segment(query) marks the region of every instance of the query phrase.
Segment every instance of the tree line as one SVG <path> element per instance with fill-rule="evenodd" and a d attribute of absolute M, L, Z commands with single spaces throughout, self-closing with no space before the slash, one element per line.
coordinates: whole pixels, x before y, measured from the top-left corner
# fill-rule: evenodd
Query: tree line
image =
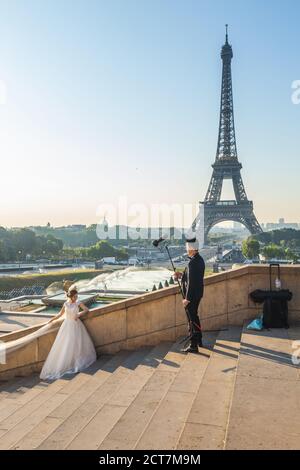
<path fill-rule="evenodd" d="M 88 260 L 97 260 L 106 257 L 112 256 L 119 260 L 124 260 L 128 259 L 128 254 L 126 250 L 122 248 L 118 249 L 113 246 L 107 241 L 99 241 L 88 247 L 72 247 L 64 246 L 64 241 L 49 233 L 44 235 L 38 234 L 34 231 L 28 228 L 12 229 L 6 229 L 0 226 L 0 262 L 4 263 L 7 262 L 33 261 L 40 259 L 54 259 L 59 260 L 80 258 Z"/>
<path fill-rule="evenodd" d="M 262 233 L 248 237 L 248 239 L 243 241 L 242 249 L 244 256 L 250 259 L 257 259 L 260 254 L 267 259 L 271 259 L 273 258 L 290 260 L 296 262 L 300 257 L 300 230 L 292 229 L 280 229 Z"/>
<path fill-rule="evenodd" d="M 27 259 L 43 257 L 43 258 L 57 256 L 63 248 L 63 242 L 52 235 L 37 235 L 31 230 L 26 228 L 16 229 L 6 229 L 0 226 L 0 262 L 19 261 Z"/>
<path fill-rule="evenodd" d="M 79 247 L 75 248 L 69 247 L 65 247 L 63 251 L 65 258 L 79 258 L 87 260 L 95 261 L 105 257 L 115 257 L 119 261 L 124 261 L 128 259 L 128 252 L 123 248 L 117 248 L 112 245 L 106 240 L 102 240 L 89 247 Z"/>

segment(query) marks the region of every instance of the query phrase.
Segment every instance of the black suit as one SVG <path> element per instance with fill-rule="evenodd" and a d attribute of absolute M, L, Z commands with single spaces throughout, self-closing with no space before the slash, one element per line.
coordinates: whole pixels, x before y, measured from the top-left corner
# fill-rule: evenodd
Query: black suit
<path fill-rule="evenodd" d="M 204 280 L 205 264 L 203 259 L 198 252 L 192 257 L 191 257 L 187 267 L 184 272 L 182 278 L 182 288 L 184 296 L 190 303 L 186 307 L 190 322 L 189 329 L 190 327 L 191 343 L 191 347 L 195 347 L 202 341 L 202 335 L 200 321 L 198 314 L 198 308 L 204 292 Z"/>

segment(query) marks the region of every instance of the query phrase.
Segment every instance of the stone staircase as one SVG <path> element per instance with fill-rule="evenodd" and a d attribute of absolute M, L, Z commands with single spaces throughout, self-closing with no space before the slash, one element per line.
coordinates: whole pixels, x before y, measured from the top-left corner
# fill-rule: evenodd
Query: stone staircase
<path fill-rule="evenodd" d="M 299 448 L 300 437 L 299 412 L 300 388 L 299 371 L 291 362 L 291 341 L 299 337 L 300 329 L 274 330 L 270 332 L 250 333 L 238 327 L 231 327 L 226 331 L 204 335 L 207 348 L 202 348 L 199 355 L 180 353 L 181 343 L 162 343 L 155 347 L 148 347 L 134 351 L 123 351 L 113 356 L 103 356 L 85 372 L 49 383 L 40 381 L 37 375 L 19 379 L 0 385 L 0 449 L 123 449 L 224 449 L 253 448 Z"/>

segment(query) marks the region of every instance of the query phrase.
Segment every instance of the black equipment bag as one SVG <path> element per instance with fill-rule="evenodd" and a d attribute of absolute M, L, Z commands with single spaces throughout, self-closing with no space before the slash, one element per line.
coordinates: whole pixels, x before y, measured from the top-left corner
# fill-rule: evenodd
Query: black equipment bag
<path fill-rule="evenodd" d="M 280 299 L 266 298 L 263 309 L 263 324 L 264 328 L 289 328 L 288 321 L 288 310 L 287 301 L 282 300 Z"/>
<path fill-rule="evenodd" d="M 277 275 L 280 280 L 280 265 L 276 263 L 269 264 L 269 270 L 270 290 L 262 290 L 258 289 L 250 293 L 250 296 L 254 302 L 260 303 L 264 302 L 263 311 L 263 326 L 266 328 L 288 328 L 288 303 L 286 303 L 292 299 L 292 293 L 288 289 L 272 290 L 272 267 L 275 266 L 277 267 Z"/>
<path fill-rule="evenodd" d="M 287 302 L 292 299 L 292 293 L 288 290 L 281 289 L 275 292 L 272 288 L 272 267 L 277 267 L 277 276 L 280 281 L 280 265 L 277 263 L 271 263 L 269 266 L 269 274 L 270 288 L 269 295 L 265 298 L 263 310 L 263 326 L 266 328 L 288 328 L 288 306 Z"/>

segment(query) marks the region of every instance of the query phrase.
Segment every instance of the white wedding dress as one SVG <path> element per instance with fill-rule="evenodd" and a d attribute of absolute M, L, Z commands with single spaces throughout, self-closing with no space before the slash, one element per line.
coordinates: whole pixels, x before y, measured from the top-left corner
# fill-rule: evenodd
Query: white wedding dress
<path fill-rule="evenodd" d="M 96 361 L 96 352 L 91 339 L 82 321 L 78 318 L 80 301 L 74 302 L 66 301 L 64 305 L 65 309 L 64 316 L 64 320 L 58 332 L 55 340 L 40 374 L 40 378 L 44 380 L 49 379 L 51 380 L 60 378 L 65 374 L 69 374 L 76 373 L 86 368 Z"/>

